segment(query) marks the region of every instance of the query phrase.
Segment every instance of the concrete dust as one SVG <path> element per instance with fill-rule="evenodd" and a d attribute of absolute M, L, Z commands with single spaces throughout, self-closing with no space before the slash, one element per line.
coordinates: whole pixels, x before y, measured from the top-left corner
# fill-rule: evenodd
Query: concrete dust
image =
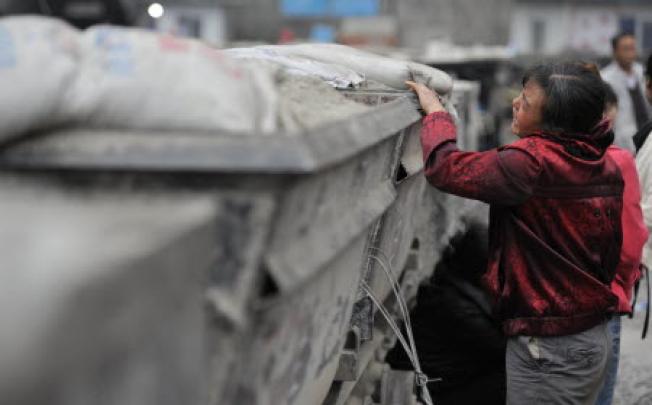
<path fill-rule="evenodd" d="M 363 83 L 361 84 L 360 89 L 365 90 L 382 91 L 393 92 L 397 90 L 387 85 L 375 80 L 368 79 Z"/>
<path fill-rule="evenodd" d="M 281 73 L 279 77 L 278 89 L 280 106 L 279 111 L 279 122 L 282 128 L 290 133 L 295 133 L 303 130 L 317 127 L 345 119 L 349 117 L 369 111 L 370 107 L 347 98 L 329 85 L 318 78 L 285 74 Z"/>

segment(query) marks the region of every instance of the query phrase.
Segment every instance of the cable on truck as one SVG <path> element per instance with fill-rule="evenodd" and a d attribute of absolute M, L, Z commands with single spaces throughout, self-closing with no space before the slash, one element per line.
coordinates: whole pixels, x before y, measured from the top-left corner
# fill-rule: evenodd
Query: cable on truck
<path fill-rule="evenodd" d="M 421 398 L 426 405 L 434 405 L 427 387 L 427 383 L 441 381 L 441 378 L 431 379 L 422 371 L 417 352 L 412 329 L 411 321 L 408 308 L 404 298 L 400 292 L 400 285 L 392 270 L 386 255 L 382 250 L 375 248 L 371 248 L 384 257 L 382 258 L 372 254 L 370 258 L 377 261 L 380 265 L 388 279 L 399 306 L 406 328 L 407 339 L 402 333 L 399 327 L 392 317 L 390 313 L 375 295 L 369 285 L 363 279 L 362 284 L 362 288 L 376 306 L 387 322 L 401 344 L 414 368 L 416 375 L 415 382 L 420 391 Z"/>

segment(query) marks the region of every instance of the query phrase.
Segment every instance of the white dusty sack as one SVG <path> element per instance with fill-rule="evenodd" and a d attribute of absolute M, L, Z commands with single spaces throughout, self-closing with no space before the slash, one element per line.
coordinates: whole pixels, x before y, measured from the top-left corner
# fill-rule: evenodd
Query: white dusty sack
<path fill-rule="evenodd" d="M 77 63 L 79 32 L 62 21 L 39 17 L 23 17 L 0 18 L 0 123 L 0 141 L 5 141 L 35 130 L 61 125 L 67 119 L 61 113 L 61 99 L 76 77 L 78 67 Z"/>
<path fill-rule="evenodd" d="M 283 69 L 287 74 L 301 76 L 309 76 L 318 77 L 332 86 L 336 88 L 354 88 L 360 86 L 365 80 L 364 75 L 344 66 L 326 63 L 295 56 L 282 54 L 282 47 L 270 48 L 254 47 L 252 48 L 234 48 L 225 50 L 227 55 L 239 60 L 268 62 Z"/>
<path fill-rule="evenodd" d="M 219 129 L 240 132 L 268 133 L 276 130 L 277 103 L 272 74 L 264 69 L 252 70 L 227 57 L 220 51 L 211 48 L 198 41 L 171 37 L 142 30 L 100 26 L 85 31 L 81 41 L 82 56 L 79 74 L 69 98 L 66 102 L 70 115 L 77 117 L 82 125 L 106 128 L 185 130 L 209 131 Z"/>
<path fill-rule="evenodd" d="M 415 80 L 425 84 L 442 95 L 448 95 L 452 90 L 453 82 L 450 76 L 440 70 L 416 63 L 402 61 L 373 54 L 342 45 L 332 44 L 299 44 L 301 45 L 263 46 L 258 48 L 280 55 L 297 58 L 302 58 L 319 62 L 343 66 L 363 75 L 367 78 L 384 84 L 396 89 L 407 89 L 404 81 Z"/>

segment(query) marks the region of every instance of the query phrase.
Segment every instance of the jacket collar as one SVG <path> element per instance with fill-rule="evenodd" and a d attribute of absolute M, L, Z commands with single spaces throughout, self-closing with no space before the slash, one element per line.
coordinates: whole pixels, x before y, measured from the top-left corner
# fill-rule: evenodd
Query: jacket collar
<path fill-rule="evenodd" d="M 584 160 L 598 160 L 602 158 L 608 148 L 614 142 L 614 133 L 610 122 L 606 120 L 602 120 L 590 134 L 574 133 L 566 133 L 546 131 L 538 131 L 533 133 L 532 136 L 538 136 L 563 146 L 567 153 L 577 158 Z"/>

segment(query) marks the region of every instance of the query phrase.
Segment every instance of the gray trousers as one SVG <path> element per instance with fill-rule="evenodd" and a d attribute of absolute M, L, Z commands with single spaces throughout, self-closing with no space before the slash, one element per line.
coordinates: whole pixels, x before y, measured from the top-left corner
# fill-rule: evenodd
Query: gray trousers
<path fill-rule="evenodd" d="M 508 340 L 506 358 L 507 390 L 507 405 L 536 405 L 543 404 L 566 405 L 593 405 L 599 393 L 605 378 L 607 361 L 611 351 L 608 323 L 604 323 L 578 334 L 556 337 L 531 337 L 523 336 L 513 337 Z"/>

